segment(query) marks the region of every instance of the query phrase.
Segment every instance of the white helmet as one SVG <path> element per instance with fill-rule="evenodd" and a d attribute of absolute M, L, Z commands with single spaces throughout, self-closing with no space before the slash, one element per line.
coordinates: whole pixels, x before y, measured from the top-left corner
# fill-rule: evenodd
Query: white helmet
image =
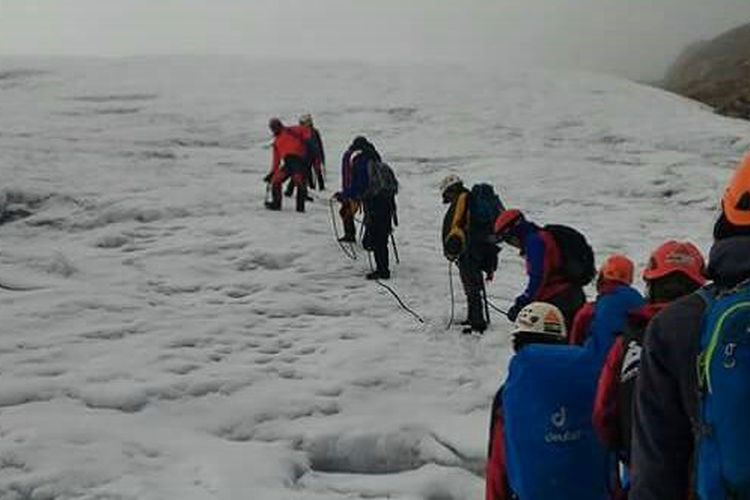
<path fill-rule="evenodd" d="M 449 174 L 441 181 L 440 186 L 440 191 L 442 195 L 450 188 L 463 183 L 462 179 L 458 176 L 454 174 Z"/>
<path fill-rule="evenodd" d="M 554 305 L 542 302 L 535 302 L 526 306 L 521 310 L 516 319 L 513 334 L 535 333 L 548 335 L 565 339 L 567 334 L 565 320 L 560 310 Z"/>

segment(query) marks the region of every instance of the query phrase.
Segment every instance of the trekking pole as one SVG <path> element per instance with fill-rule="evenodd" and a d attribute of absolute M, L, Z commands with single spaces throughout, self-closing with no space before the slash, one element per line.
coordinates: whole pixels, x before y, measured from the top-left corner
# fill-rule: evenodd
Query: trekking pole
<path fill-rule="evenodd" d="M 334 206 L 334 200 L 332 197 L 329 201 L 329 205 L 331 220 L 333 231 L 334 237 L 338 245 L 342 251 L 349 259 L 353 260 L 357 260 L 357 255 L 353 248 L 348 248 L 340 241 L 340 237 L 336 221 Z"/>
<path fill-rule="evenodd" d="M 483 278 L 482 280 L 482 294 L 484 302 L 484 312 L 488 326 L 491 322 L 491 320 L 489 310 L 488 299 L 486 291 L 486 286 Z"/>
<path fill-rule="evenodd" d="M 423 318 L 411 308 L 407 306 L 397 293 L 389 286 L 384 283 L 379 279 L 376 279 L 375 282 L 379 285 L 387 290 L 397 301 L 400 307 L 412 315 L 420 324 L 424 324 L 425 322 Z M 369 250 L 368 253 L 368 258 L 369 264 L 371 271 L 374 271 L 374 267 L 372 263 L 372 259 Z"/>
<path fill-rule="evenodd" d="M 453 324 L 454 320 L 455 310 L 455 302 L 453 282 L 452 274 L 453 262 L 449 261 L 448 265 L 448 269 L 449 285 L 451 303 L 450 312 L 450 316 L 449 321 L 446 327 L 446 330 L 449 330 Z"/>
<path fill-rule="evenodd" d="M 392 232 L 391 231 L 390 237 L 394 253 L 394 256 L 397 264 L 400 264 L 400 259 L 398 251 L 398 249 L 395 238 Z"/>

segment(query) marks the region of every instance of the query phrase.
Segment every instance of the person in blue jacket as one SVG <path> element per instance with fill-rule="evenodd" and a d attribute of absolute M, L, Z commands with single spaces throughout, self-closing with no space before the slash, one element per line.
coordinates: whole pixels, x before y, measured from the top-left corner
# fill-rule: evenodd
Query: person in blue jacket
<path fill-rule="evenodd" d="M 522 212 L 516 209 L 509 209 L 500 214 L 496 221 L 495 232 L 500 239 L 519 249 L 526 262 L 528 281 L 526 288 L 515 300 L 514 305 L 508 310 L 508 318 L 513 321 L 524 306 L 536 301 L 550 303 L 559 308 L 566 320 L 566 328 L 570 331 L 576 313 L 587 301 L 582 287 L 570 281 L 564 272 L 563 255 L 553 235 L 547 230 L 526 219 Z"/>
<path fill-rule="evenodd" d="M 390 279 L 388 242 L 392 229 L 395 211 L 395 202 L 392 196 L 388 197 L 377 196 L 365 199 L 365 195 L 369 187 L 368 166 L 371 161 L 382 162 L 381 157 L 374 145 L 364 137 L 358 136 L 354 140 L 344 156 L 344 164 L 341 171 L 344 175 L 343 190 L 335 195 L 337 199 L 358 202 L 362 203 L 365 213 L 364 223 L 365 227 L 365 233 L 363 244 L 366 250 L 373 252 L 376 268 L 365 277 L 369 280 Z"/>

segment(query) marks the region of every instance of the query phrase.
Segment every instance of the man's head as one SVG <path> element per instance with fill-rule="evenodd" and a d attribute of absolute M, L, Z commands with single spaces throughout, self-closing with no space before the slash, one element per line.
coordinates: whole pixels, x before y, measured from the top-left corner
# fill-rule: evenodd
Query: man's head
<path fill-rule="evenodd" d="M 735 236 L 750 236 L 750 154 L 748 154 L 739 165 L 726 189 L 721 201 L 721 213 L 714 227 L 714 239 L 719 240 Z"/>
<path fill-rule="evenodd" d="M 311 114 L 307 113 L 302 115 L 301 115 L 299 119 L 299 124 L 303 126 L 312 127 L 313 127 L 313 119 Z"/>
<path fill-rule="evenodd" d="M 597 289 L 599 290 L 609 284 L 624 285 L 628 286 L 632 285 L 634 277 L 634 265 L 632 261 L 624 255 L 618 254 L 614 254 L 609 256 L 600 269 L 597 280 Z"/>
<path fill-rule="evenodd" d="M 653 303 L 669 302 L 688 294 L 705 284 L 705 261 L 699 249 L 690 242 L 669 241 L 657 247 L 651 255 L 648 265 L 644 271 L 643 278 L 647 284 L 649 301 Z"/>
<path fill-rule="evenodd" d="M 363 136 L 359 136 L 355 137 L 350 147 L 353 150 L 362 150 L 366 149 L 369 145 L 370 144 L 368 140 Z"/>
<path fill-rule="evenodd" d="M 565 344 L 567 332 L 564 317 L 558 308 L 551 304 L 540 302 L 534 302 L 524 307 L 517 316 L 512 334 L 514 351 L 517 352 L 526 345 L 535 344 Z"/>
<path fill-rule="evenodd" d="M 460 177 L 454 174 L 450 174 L 443 179 L 440 184 L 440 190 L 443 202 L 444 203 L 452 203 L 456 197 L 464 188 L 463 182 Z"/>
<path fill-rule="evenodd" d="M 499 241 L 504 241 L 517 248 L 520 248 L 522 243 L 516 234 L 515 230 L 525 219 L 523 214 L 520 210 L 514 209 L 509 209 L 500 213 L 495 222 L 494 230 Z"/>
<path fill-rule="evenodd" d="M 271 118 L 268 124 L 269 128 L 273 134 L 274 136 L 278 136 L 284 128 L 283 124 L 279 118 Z"/>

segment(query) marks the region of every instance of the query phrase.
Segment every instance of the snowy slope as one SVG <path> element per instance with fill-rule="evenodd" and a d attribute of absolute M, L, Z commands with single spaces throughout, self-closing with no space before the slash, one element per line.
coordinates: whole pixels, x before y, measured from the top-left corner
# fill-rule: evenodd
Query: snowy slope
<path fill-rule="evenodd" d="M 693 102 L 611 77 L 534 71 L 489 73 L 446 67 L 382 67 L 255 63 L 233 58 L 155 58 L 108 60 L 0 60 L 0 207 L 31 216 L 0 226 L 0 284 L 32 288 L 23 292 L 0 291 L 0 498 L 257 499 L 339 498 L 464 499 L 481 497 L 489 404 L 509 358 L 506 321 L 496 316 L 490 331 L 480 341 L 444 331 L 449 315 L 448 277 L 438 238 L 443 211 L 435 186 L 446 173 L 457 172 L 470 181 L 494 182 L 508 205 L 525 209 L 535 221 L 573 224 L 585 231 L 600 252 L 623 251 L 644 262 L 650 248 L 667 238 L 692 238 L 706 248 L 718 195 L 736 159 L 750 146 L 750 125 L 716 116 Z M 366 133 L 400 174 L 402 189 L 397 239 L 403 264 L 394 267 L 393 286 L 427 321 L 420 326 L 381 288 L 361 278 L 368 268 L 363 252 L 356 262 L 346 260 L 332 239 L 326 192 L 301 217 L 287 203 L 282 214 L 261 209 L 269 157 L 266 121 L 273 114 L 289 120 L 311 110 L 326 140 L 330 177 L 338 181 L 338 158 L 355 133 Z M 505 307 L 523 285 L 522 261 L 508 249 L 490 295 Z"/>

